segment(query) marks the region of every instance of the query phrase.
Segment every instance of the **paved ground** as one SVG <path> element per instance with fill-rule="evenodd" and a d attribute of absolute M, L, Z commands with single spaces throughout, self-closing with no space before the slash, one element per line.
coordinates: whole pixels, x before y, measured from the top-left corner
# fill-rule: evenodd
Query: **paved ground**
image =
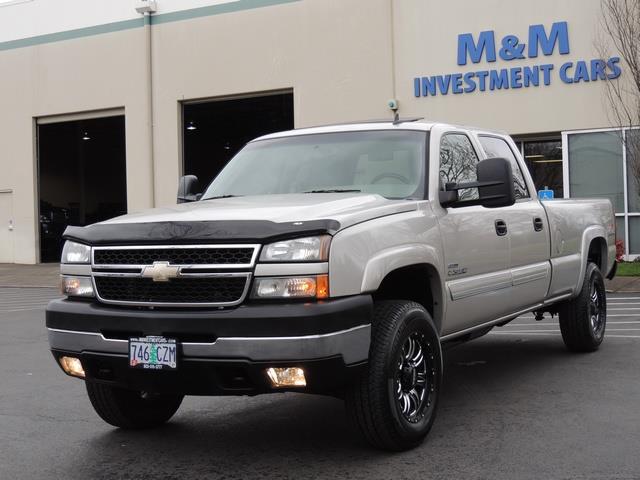
<path fill-rule="evenodd" d="M 56 287 L 59 282 L 59 265 L 55 263 L 48 263 L 46 264 L 29 265 L 7 264 L 0 264 L 0 287 Z"/>
<path fill-rule="evenodd" d="M 554 320 L 535 321 L 527 316 L 482 338 L 448 351 L 445 356 L 445 383 L 438 419 L 427 442 L 415 451 L 393 455 L 369 449 L 350 429 L 340 401 L 328 398 L 290 394 L 249 398 L 188 398 L 170 425 L 151 432 L 123 432 L 101 423 L 90 407 L 81 381 L 63 376 L 48 353 L 42 312 L 47 299 L 56 295 L 53 289 L 0 289 L 0 479 L 225 478 L 274 478 L 425 479 L 429 478 L 544 479 L 640 479 L 640 378 L 640 296 L 610 296 L 607 339 L 598 353 L 578 355 L 565 351 Z"/>

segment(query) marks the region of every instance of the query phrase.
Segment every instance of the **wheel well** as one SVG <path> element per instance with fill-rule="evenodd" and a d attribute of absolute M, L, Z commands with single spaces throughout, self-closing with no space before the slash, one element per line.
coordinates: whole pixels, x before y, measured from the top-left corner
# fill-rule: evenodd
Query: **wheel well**
<path fill-rule="evenodd" d="M 430 264 L 420 264 L 399 268 L 387 274 L 376 291 L 372 295 L 374 300 L 410 300 L 419 303 L 429 312 L 435 323 L 437 330 L 440 331 L 442 312 L 442 303 L 441 286 L 438 271 Z"/>
<path fill-rule="evenodd" d="M 599 237 L 592 240 L 589 246 L 588 254 L 587 258 L 589 262 L 595 263 L 603 274 L 604 276 L 607 272 L 605 270 L 607 266 L 607 248 L 605 238 Z"/>

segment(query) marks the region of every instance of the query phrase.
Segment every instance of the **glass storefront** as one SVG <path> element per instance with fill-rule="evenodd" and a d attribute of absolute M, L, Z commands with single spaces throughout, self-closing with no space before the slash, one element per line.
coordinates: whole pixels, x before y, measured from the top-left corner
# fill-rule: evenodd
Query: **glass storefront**
<path fill-rule="evenodd" d="M 626 255 L 633 257 L 640 255 L 640 129 L 614 129 L 563 133 L 563 140 L 568 161 L 568 179 L 565 179 L 565 188 L 568 187 L 568 196 L 573 198 L 588 197 L 610 198 L 615 210 L 617 239 L 623 241 Z"/>

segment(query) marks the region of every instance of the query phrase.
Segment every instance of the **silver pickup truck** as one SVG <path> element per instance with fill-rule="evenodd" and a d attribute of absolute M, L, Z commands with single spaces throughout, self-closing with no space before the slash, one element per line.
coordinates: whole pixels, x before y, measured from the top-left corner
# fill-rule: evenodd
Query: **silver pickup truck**
<path fill-rule="evenodd" d="M 203 193 L 199 193 L 195 176 L 181 178 L 177 205 L 131 214 L 86 227 L 68 227 L 61 263 L 61 284 L 66 298 L 50 302 L 45 316 L 54 359 L 67 374 L 84 379 L 90 401 L 98 414 L 109 424 L 123 428 L 153 428 L 171 419 L 185 395 L 245 395 L 289 391 L 329 394 L 344 398 L 350 416 L 371 445 L 390 450 L 405 450 L 421 443 L 434 422 L 443 376 L 443 347 L 481 336 L 527 312 L 558 314 L 563 340 L 570 351 L 594 352 L 604 339 L 607 305 L 602 275 L 615 275 L 615 221 L 609 200 L 537 200 L 535 187 L 515 144 L 506 134 L 444 124 L 400 120 L 303 129 L 264 136 L 246 144 Z"/>

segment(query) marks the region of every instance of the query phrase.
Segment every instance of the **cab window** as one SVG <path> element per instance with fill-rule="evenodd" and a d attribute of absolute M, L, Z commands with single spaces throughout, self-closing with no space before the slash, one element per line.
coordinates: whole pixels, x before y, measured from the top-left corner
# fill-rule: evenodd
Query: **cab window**
<path fill-rule="evenodd" d="M 440 150 L 440 178 L 443 187 L 448 183 L 464 183 L 477 181 L 477 176 L 476 167 L 479 159 L 471 142 L 467 135 L 459 133 L 451 133 L 443 136 L 441 141 Z M 478 189 L 467 189 L 458 191 L 460 200 L 471 200 L 478 199 Z"/>

